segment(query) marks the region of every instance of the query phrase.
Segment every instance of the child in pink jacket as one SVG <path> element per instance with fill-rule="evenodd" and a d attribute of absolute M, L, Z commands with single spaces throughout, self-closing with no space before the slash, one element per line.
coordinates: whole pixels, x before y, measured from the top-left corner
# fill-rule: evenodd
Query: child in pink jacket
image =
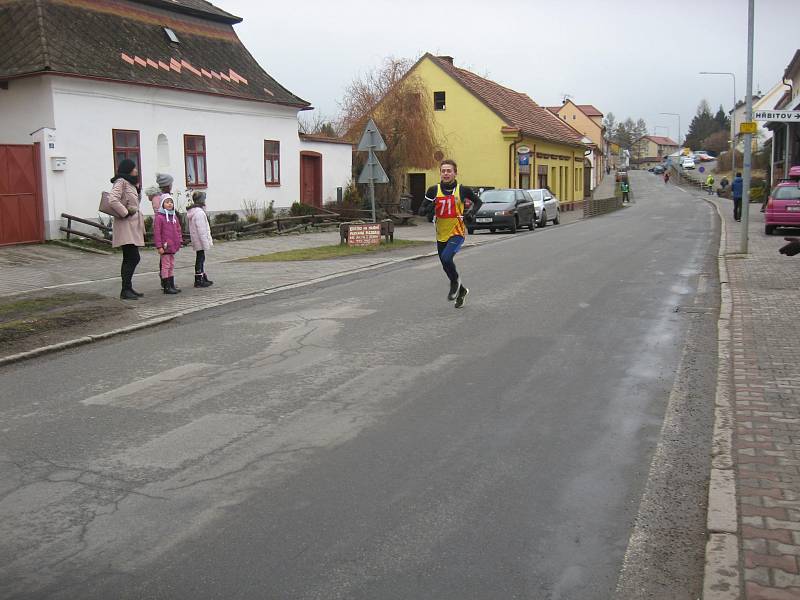
<path fill-rule="evenodd" d="M 196 191 L 192 195 L 192 205 L 187 208 L 187 219 L 192 246 L 196 252 L 194 288 L 203 288 L 211 286 L 213 282 L 209 280 L 204 270 L 205 258 L 205 251 L 213 246 L 213 240 L 211 234 L 210 225 L 205 210 L 206 192 Z"/>
<path fill-rule="evenodd" d="M 164 294 L 178 294 L 181 290 L 175 287 L 174 274 L 175 254 L 180 250 L 182 243 L 182 233 L 181 226 L 174 209 L 174 200 L 166 194 L 162 199 L 162 203 L 154 222 L 154 244 L 161 258 L 160 271 L 162 289 Z"/>

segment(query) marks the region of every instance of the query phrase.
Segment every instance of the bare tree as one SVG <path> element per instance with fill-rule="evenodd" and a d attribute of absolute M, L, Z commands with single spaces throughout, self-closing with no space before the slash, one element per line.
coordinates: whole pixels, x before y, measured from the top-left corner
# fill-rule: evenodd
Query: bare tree
<path fill-rule="evenodd" d="M 303 134 L 320 135 L 327 137 L 339 137 L 339 133 L 336 128 L 332 119 L 327 118 L 322 114 L 315 111 L 306 111 L 299 114 L 298 119 L 298 131 Z"/>
<path fill-rule="evenodd" d="M 347 89 L 343 100 L 339 128 L 344 132 L 344 137 L 354 143 L 358 142 L 368 119 L 372 117 L 381 132 L 388 149 L 377 155 L 390 180 L 389 186 L 378 186 L 375 193 L 383 200 L 396 199 L 403 190 L 404 176 L 409 168 L 429 169 L 437 165 L 434 155 L 441 146 L 436 139 L 432 97 L 421 78 L 407 74 L 412 64 L 408 59 L 385 58 L 382 65 L 353 81 Z M 354 174 L 358 174 L 366 159 L 366 153 L 357 153 L 354 158 Z"/>

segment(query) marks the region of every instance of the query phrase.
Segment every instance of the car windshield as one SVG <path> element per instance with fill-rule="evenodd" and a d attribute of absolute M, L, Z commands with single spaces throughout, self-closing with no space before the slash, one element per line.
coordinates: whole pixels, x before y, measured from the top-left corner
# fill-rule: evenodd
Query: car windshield
<path fill-rule="evenodd" d="M 800 188 L 794 184 L 789 186 L 782 186 L 778 187 L 774 190 L 772 195 L 774 199 L 789 200 L 789 199 L 800 200 Z"/>
<path fill-rule="evenodd" d="M 481 196 L 481 200 L 484 204 L 489 203 L 513 203 L 515 200 L 515 194 L 513 190 L 490 190 L 485 192 Z"/>

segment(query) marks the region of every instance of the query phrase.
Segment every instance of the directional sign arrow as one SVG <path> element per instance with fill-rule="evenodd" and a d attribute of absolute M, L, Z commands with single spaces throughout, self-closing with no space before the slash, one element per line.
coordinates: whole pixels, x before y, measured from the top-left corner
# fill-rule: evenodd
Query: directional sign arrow
<path fill-rule="evenodd" d="M 356 151 L 365 151 L 369 150 L 376 151 L 385 151 L 387 147 L 374 121 L 370 117 Z"/>

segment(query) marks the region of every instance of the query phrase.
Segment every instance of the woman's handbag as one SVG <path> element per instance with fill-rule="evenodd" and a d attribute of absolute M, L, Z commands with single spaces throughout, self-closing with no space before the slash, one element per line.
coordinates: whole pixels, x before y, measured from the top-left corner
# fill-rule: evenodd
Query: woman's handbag
<path fill-rule="evenodd" d="M 98 210 L 100 212 L 113 217 L 118 217 L 117 213 L 115 213 L 110 204 L 110 196 L 109 192 L 103 191 L 101 194 L 101 198 Z"/>

